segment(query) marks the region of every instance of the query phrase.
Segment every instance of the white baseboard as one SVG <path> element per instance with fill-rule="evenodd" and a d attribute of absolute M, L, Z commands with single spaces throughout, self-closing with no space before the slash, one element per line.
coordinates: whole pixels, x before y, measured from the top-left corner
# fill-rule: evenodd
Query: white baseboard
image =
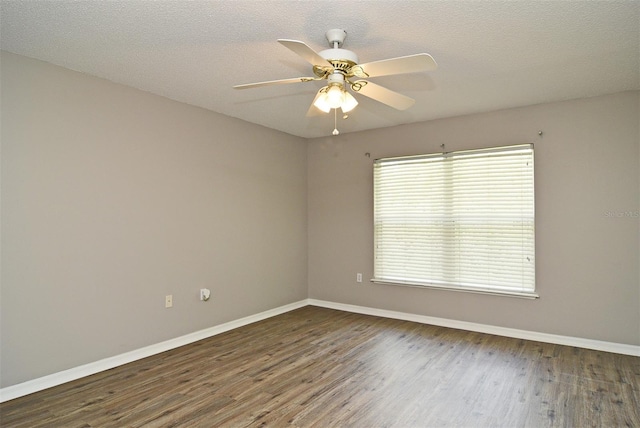
<path fill-rule="evenodd" d="M 314 299 L 308 299 L 308 304 L 328 308 L 350 312 L 408 321 L 496 335 L 548 343 L 571 346 L 614 353 L 636 356 L 640 356 L 640 346 L 601 341 L 574 337 L 557 335 L 474 323 L 407 313 L 339 303 Z"/>
<path fill-rule="evenodd" d="M 309 305 L 307 299 L 297 302 L 293 303 L 209 328 L 198 331 L 179 337 L 125 353 L 97 361 L 18 384 L 0 389 L 0 403 L 91 375 L 144 358 L 170 350 L 256 322 Z"/>
<path fill-rule="evenodd" d="M 356 313 L 415 322 L 521 339 L 564 345 L 635 356 L 640 356 L 640 346 L 608 342 L 522 330 L 420 315 L 313 299 L 306 299 L 192 333 L 122 354 L 14 385 L 0 389 L 0 403 L 36 392 L 97 373 L 204 339 L 256 322 L 309 305 L 322 307 Z"/>

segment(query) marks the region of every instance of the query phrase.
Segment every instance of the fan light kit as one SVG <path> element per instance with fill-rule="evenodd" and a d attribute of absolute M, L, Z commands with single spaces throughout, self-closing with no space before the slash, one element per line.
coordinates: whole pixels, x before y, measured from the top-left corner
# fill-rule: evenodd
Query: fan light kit
<path fill-rule="evenodd" d="M 235 89 L 244 89 L 283 84 L 326 80 L 327 84 L 318 91 L 306 116 L 311 116 L 318 110 L 328 114 L 334 108 L 334 121 L 337 116 L 337 109 L 340 108 L 345 115 L 358 105 L 358 100 L 348 91 L 349 87 L 354 93 L 363 95 L 399 110 L 406 110 L 415 103 L 414 99 L 380 86 L 364 79 L 397 74 L 431 71 L 437 68 L 436 62 L 429 54 L 423 53 L 360 64 L 357 56 L 354 52 L 342 48 L 347 33 L 340 29 L 331 29 L 325 34 L 331 48 L 318 53 L 303 42 L 289 39 L 278 39 L 279 43 L 291 50 L 312 65 L 314 77 L 302 77 L 246 84 L 234 86 Z M 337 126 L 332 134 L 338 135 Z"/>

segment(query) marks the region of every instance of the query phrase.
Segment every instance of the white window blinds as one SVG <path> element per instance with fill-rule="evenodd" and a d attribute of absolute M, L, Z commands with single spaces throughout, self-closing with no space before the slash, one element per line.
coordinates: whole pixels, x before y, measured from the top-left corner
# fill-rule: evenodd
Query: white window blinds
<path fill-rule="evenodd" d="M 409 157 L 379 159 L 374 162 L 374 199 L 375 245 L 374 282 L 383 282 L 460 289 L 460 290 L 535 296 L 534 187 L 533 145 L 519 145 L 498 148 Z"/>

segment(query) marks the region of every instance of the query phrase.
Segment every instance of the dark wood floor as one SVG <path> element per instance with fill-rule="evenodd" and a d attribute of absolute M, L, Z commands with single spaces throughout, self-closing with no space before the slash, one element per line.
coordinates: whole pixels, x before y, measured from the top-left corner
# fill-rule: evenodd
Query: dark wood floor
<path fill-rule="evenodd" d="M 18 399 L 0 404 L 0 422 L 3 427 L 169 427 L 174 426 L 219 427 L 269 426 L 324 427 L 336 426 L 355 427 L 499 426 L 508 427 L 597 427 L 640 426 L 640 358 L 636 357 L 514 339 L 362 315 L 309 306 L 158 355 Z"/>

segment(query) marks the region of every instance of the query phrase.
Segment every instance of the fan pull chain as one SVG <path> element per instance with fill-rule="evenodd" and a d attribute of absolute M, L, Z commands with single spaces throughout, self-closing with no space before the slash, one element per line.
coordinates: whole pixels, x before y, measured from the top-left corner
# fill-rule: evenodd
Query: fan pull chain
<path fill-rule="evenodd" d="M 339 134 L 339 132 L 337 128 L 337 109 L 338 108 L 334 109 L 334 129 L 332 133 L 335 136 Z"/>

